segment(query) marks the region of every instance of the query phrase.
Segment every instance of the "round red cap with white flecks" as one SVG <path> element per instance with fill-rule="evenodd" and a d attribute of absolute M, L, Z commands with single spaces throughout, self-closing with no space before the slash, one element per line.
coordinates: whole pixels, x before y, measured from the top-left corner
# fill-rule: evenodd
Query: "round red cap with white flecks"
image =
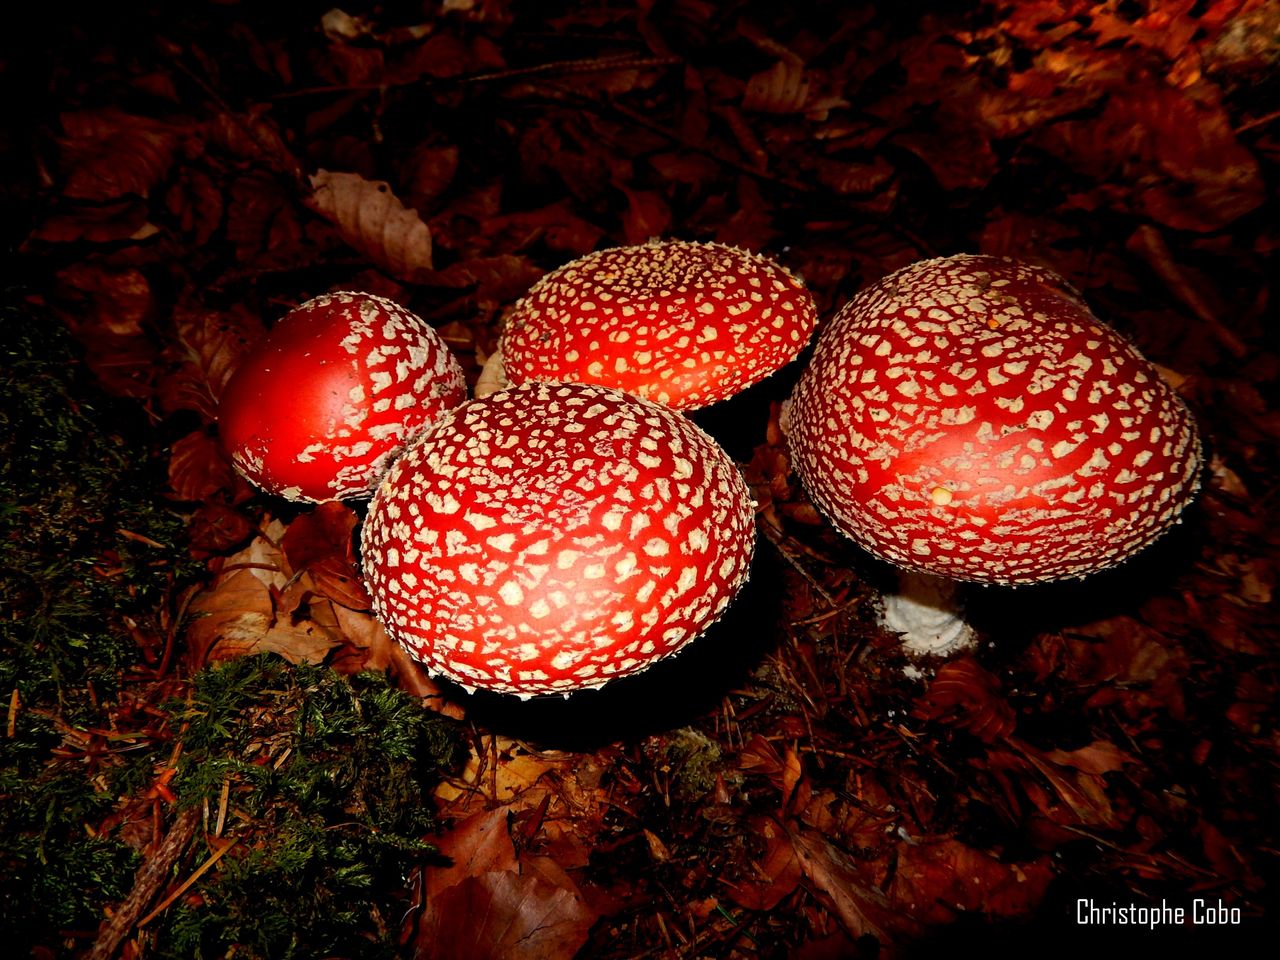
<path fill-rule="evenodd" d="M 396 462 L 375 495 L 362 531 L 362 561 L 375 612 L 389 633 L 428 668 L 465 686 L 524 696 L 589 688 L 640 670 L 682 648 L 717 619 L 746 579 L 754 542 L 754 506 L 737 466 L 704 432 L 677 412 L 614 390 L 591 385 L 534 383 L 473 400 L 451 414 Z"/>
<path fill-rule="evenodd" d="M 398 453 L 444 413 L 467 399 L 463 370 L 438 334 L 420 318 L 395 302 L 366 293 L 340 292 L 318 296 L 288 313 L 232 375 L 219 404 L 219 435 L 238 471 L 259 487 L 291 500 L 317 501 L 367 496 Z"/>
<path fill-rule="evenodd" d="M 542 277 L 509 314 L 500 343 L 508 382 L 518 384 L 537 380 L 602 384 L 679 409 L 697 409 L 726 399 L 784 367 L 803 350 L 817 324 L 816 306 L 805 285 L 780 265 L 760 255 L 723 244 L 670 240 L 593 252 Z"/>
<path fill-rule="evenodd" d="M 860 292 L 821 333 L 813 360 L 794 391 L 787 428 L 793 464 L 817 506 L 836 527 L 866 549 L 901 567 L 964 580 L 1017 585 L 1082 575 L 1119 563 L 1154 541 L 1177 517 L 1196 491 L 1201 453 L 1193 418 L 1178 396 L 1127 340 L 1098 321 L 1064 280 L 1045 268 L 987 256 L 963 255 L 915 263 Z"/>

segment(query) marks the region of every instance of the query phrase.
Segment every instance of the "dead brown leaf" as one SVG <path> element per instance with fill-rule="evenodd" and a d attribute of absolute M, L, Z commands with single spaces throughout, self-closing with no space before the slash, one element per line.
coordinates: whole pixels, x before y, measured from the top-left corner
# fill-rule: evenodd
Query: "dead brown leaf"
<path fill-rule="evenodd" d="M 938 670 L 924 695 L 917 702 L 915 712 L 918 717 L 960 728 L 989 743 L 1007 736 L 1013 732 L 1016 723 L 1013 710 L 1001 693 L 999 681 L 972 658 L 966 656 L 948 662 Z"/>
<path fill-rule="evenodd" d="M 764 839 L 766 845 L 764 854 L 757 863 L 752 864 L 755 875 L 735 882 L 726 882 L 727 897 L 746 909 L 762 911 L 772 910 L 797 887 L 803 875 L 801 864 L 787 831 L 771 817 L 753 817 L 750 823 L 751 833 Z"/>
<path fill-rule="evenodd" d="M 192 553 L 197 557 L 220 554 L 227 549 L 244 541 L 253 532 L 253 526 L 245 515 L 225 504 L 214 501 L 201 503 L 189 520 L 189 531 Z"/>
<path fill-rule="evenodd" d="M 358 174 L 321 170 L 310 178 L 314 193 L 309 203 L 316 211 L 336 225 L 344 241 L 397 278 L 412 282 L 424 271 L 432 269 L 431 232 L 417 212 L 403 205 L 386 182 L 368 180 Z"/>
<path fill-rule="evenodd" d="M 1047 856 L 1025 863 L 1004 863 L 987 852 L 971 847 L 953 838 L 901 845 L 898 851 L 897 867 L 888 893 L 893 903 L 924 924 L 939 925 L 953 923 L 962 912 L 980 913 L 997 917 L 1011 918 L 1030 915 L 1041 902 L 1054 873 Z"/>
<path fill-rule="evenodd" d="M 747 83 L 742 102 L 743 109 L 750 111 L 780 114 L 801 113 L 805 108 L 810 96 L 810 85 L 804 65 L 793 60 L 784 58 L 777 61 L 770 67 L 753 75 Z"/>
<path fill-rule="evenodd" d="M 824 902 L 828 904 L 848 933 L 855 939 L 869 935 L 886 944 L 895 937 L 909 937 L 919 933 L 919 925 L 915 918 L 897 908 L 878 888 L 877 879 L 865 875 L 859 864 L 816 831 L 802 826 L 787 829 L 804 874 Z"/>
<path fill-rule="evenodd" d="M 180 306 L 173 314 L 173 340 L 165 351 L 165 356 L 177 367 L 161 381 L 159 398 L 165 411 L 194 410 L 210 423 L 217 419 L 217 406 L 224 386 L 242 360 L 266 333 L 260 317 L 238 304 L 225 312 Z"/>
<path fill-rule="evenodd" d="M 189 608 L 191 622 L 187 632 L 188 651 L 194 665 L 203 665 L 214 661 L 269 652 L 278 654 L 295 663 L 319 663 L 341 641 L 308 617 L 295 621 L 291 613 L 277 609 L 269 589 L 253 569 L 237 569 L 218 581 L 213 588 L 199 595 Z"/>
<path fill-rule="evenodd" d="M 336 501 L 329 501 L 298 517 L 290 525 L 282 540 L 282 548 L 293 571 L 310 573 L 318 591 L 336 603 L 355 611 L 370 610 L 371 600 L 356 567 L 353 534 L 357 521 L 355 514 L 348 506 Z"/>
<path fill-rule="evenodd" d="M 169 482 L 178 500 L 189 502 L 204 501 L 219 491 L 232 489 L 235 484 L 235 473 L 229 459 L 216 441 L 201 428 L 175 442 L 171 447 L 169 467 Z"/>
<path fill-rule="evenodd" d="M 227 559 L 213 584 L 194 599 L 188 609 L 190 620 L 187 630 L 188 655 L 195 668 L 215 660 L 274 651 L 292 662 L 320 663 L 342 641 L 334 628 L 337 622 L 329 602 L 315 595 L 307 581 L 294 577 L 278 544 L 285 532 L 284 524 L 272 519 L 248 546 Z"/>
<path fill-rule="evenodd" d="M 419 939 L 415 960 L 536 960 L 571 960 L 585 942 L 597 916 L 577 891 L 553 885 L 540 876 L 505 870 L 470 876 L 441 892 L 435 901 L 439 922 L 432 927 L 430 936 Z"/>
<path fill-rule="evenodd" d="M 167 174 L 172 164 L 179 137 L 175 130 L 156 120 L 124 113 L 114 107 L 102 110 L 70 113 L 62 115 L 63 136 L 60 141 L 62 164 L 68 172 L 63 190 L 67 197 L 92 201 L 108 200 L 127 195 L 146 196 Z"/>

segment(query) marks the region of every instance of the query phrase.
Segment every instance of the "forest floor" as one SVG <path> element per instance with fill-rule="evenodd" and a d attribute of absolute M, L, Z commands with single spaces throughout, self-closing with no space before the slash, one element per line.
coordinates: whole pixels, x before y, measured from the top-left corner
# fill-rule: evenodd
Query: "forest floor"
<path fill-rule="evenodd" d="M 231 2 L 152 6 L 149 18 L 100 5 L 68 17 L 56 4 L 4 39 L 3 224 L 13 266 L 0 316 L 0 694 L 8 706 L 0 750 L 0 933 L 18 956 L 548 958 L 929 956 L 963 947 L 1052 954 L 1195 939 L 1215 950 L 1274 926 L 1280 850 L 1280 615 L 1275 599 L 1280 559 L 1280 355 L 1274 309 L 1280 161 L 1280 7 L 1252 0 L 1108 2 L 809 4 L 454 1 L 382 4 L 374 12 Z M 439 330 L 474 380 L 509 308 L 541 274 L 593 249 L 655 237 L 715 240 L 765 252 L 805 279 L 825 319 L 865 285 L 914 260 L 964 251 L 1008 255 L 1051 266 L 1157 365 L 1197 417 L 1207 453 L 1200 494 L 1177 528 L 1132 562 L 1078 582 L 970 593 L 980 649 L 915 677 L 874 613 L 890 572 L 823 523 L 793 475 L 776 421 L 795 369 L 696 417 L 742 464 L 759 505 L 760 544 L 751 581 L 721 623 L 679 656 L 597 691 L 524 702 L 431 680 L 389 640 L 369 610 L 354 543 L 364 504 L 289 505 L 239 479 L 216 440 L 217 398 L 237 363 L 290 307 L 330 289 L 362 289 L 403 302 Z M 1158 926 L 1079 921 L 1088 906 L 1157 910 Z"/>

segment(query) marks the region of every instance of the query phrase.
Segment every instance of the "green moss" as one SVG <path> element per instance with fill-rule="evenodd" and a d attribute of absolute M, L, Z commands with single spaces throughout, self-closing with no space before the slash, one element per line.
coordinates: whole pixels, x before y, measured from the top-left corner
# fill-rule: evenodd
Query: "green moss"
<path fill-rule="evenodd" d="M 116 779 L 143 783 L 150 766 L 150 750 L 124 750 L 148 742 L 112 743 L 94 758 L 76 755 L 73 742 L 58 756 L 66 731 L 109 728 L 126 673 L 139 659 L 140 650 L 124 626 L 125 616 L 152 630 L 154 612 L 175 581 L 193 573 L 182 542 L 183 521 L 160 496 L 165 467 L 149 446 L 143 412 L 132 405 L 118 405 L 94 391 L 63 328 L 39 312 L 20 306 L 20 294 L 9 290 L 0 309 L 0 625 L 0 705 L 8 707 L 15 690 L 19 699 L 12 736 L 0 737 L 0 936 L 15 956 L 51 940 L 59 929 L 94 929 L 102 917 L 102 907 L 126 894 L 132 885 L 138 855 L 119 840 L 91 835 L 92 826 L 112 811 L 119 795 L 112 787 Z M 162 544 L 159 548 L 120 536 L 123 528 Z"/>
<path fill-rule="evenodd" d="M 236 660 L 199 674 L 191 700 L 174 706 L 176 718 L 187 724 L 177 787 L 181 804 L 208 804 L 213 819 L 219 816 L 225 789 L 227 815 L 224 837 L 237 843 L 198 887 L 198 897 L 172 909 L 156 931 L 156 956 L 179 958 L 224 956 L 278 958 L 338 955 L 350 957 L 394 956 L 403 877 L 414 862 L 433 849 L 422 838 L 433 826 L 430 792 L 443 770 L 456 768 L 466 755 L 457 725 L 435 715 L 373 673 L 347 678 L 321 667 L 290 667 L 268 656 Z"/>
<path fill-rule="evenodd" d="M 184 519 L 160 496 L 165 484 L 165 462 L 152 448 L 144 412 L 131 403 L 116 402 L 95 392 L 63 327 L 37 312 L 12 305 L 0 309 L 0 567 L 6 572 L 0 591 L 0 644 L 6 655 L 0 662 L 0 692 L 17 688 L 25 704 L 57 702 L 69 722 L 92 722 L 79 697 L 63 694 L 93 682 L 96 699 L 111 699 L 119 683 L 118 673 L 139 659 L 136 644 L 121 626 L 123 615 L 146 624 L 173 582 L 195 578 L 199 570 L 186 553 Z M 120 534 L 123 529 L 160 546 Z"/>

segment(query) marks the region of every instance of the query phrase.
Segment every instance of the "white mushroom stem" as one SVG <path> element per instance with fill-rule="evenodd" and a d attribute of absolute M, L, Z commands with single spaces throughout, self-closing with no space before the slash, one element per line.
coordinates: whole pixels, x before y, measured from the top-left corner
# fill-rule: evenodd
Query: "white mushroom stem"
<path fill-rule="evenodd" d="M 510 385 L 507 377 L 501 348 L 497 347 L 484 364 L 474 389 L 474 395 L 477 399 L 485 397 L 506 388 Z"/>
<path fill-rule="evenodd" d="M 919 572 L 899 571 L 899 593 L 885 597 L 881 623 L 887 630 L 902 634 L 905 650 L 913 656 L 948 656 L 976 646 L 976 634 L 962 617 L 963 608 L 957 597 L 958 585 L 955 580 Z"/>

